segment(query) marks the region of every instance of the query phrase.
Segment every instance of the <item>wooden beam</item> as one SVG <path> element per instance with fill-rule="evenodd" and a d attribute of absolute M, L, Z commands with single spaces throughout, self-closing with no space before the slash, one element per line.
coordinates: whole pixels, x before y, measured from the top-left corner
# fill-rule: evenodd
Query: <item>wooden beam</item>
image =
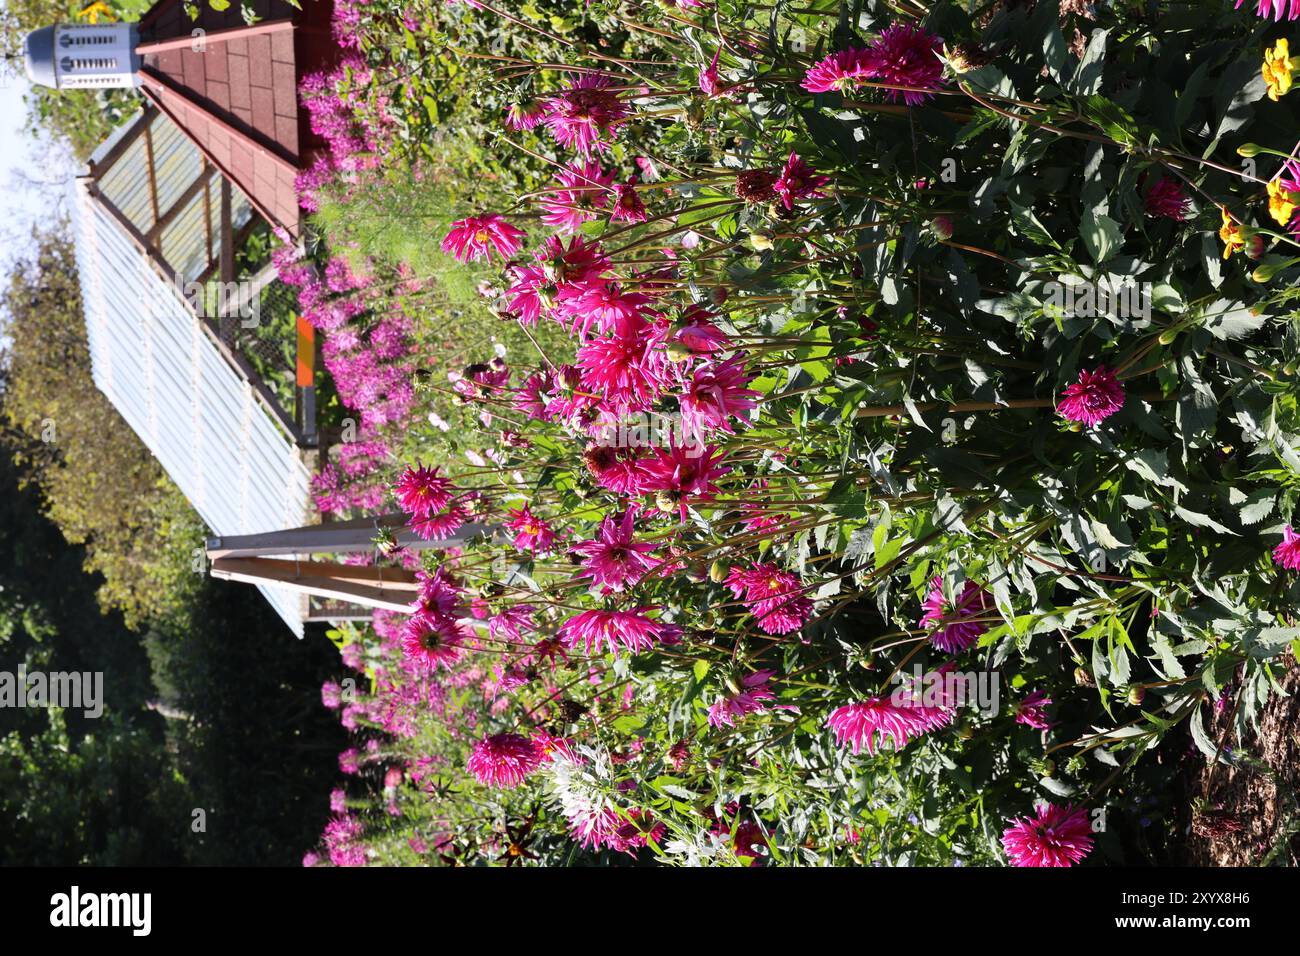
<path fill-rule="evenodd" d="M 228 560 L 222 559 L 213 562 L 211 573 L 216 578 L 276 587 L 307 594 L 337 599 L 380 609 L 409 614 L 414 599 L 411 592 L 328 577 L 296 573 L 293 561 L 274 561 L 251 567 L 238 563 L 238 559 Z M 268 567 L 267 565 L 283 565 L 283 568 Z"/>
<path fill-rule="evenodd" d="M 158 113 L 157 108 L 147 99 L 132 128 L 122 136 L 98 162 L 88 162 L 89 177 L 97 181 L 120 157 L 151 124 Z"/>
<path fill-rule="evenodd" d="M 279 575 L 291 574 L 296 578 L 321 578 L 365 584 L 375 588 L 408 594 L 420 590 L 420 584 L 415 573 L 404 568 L 357 565 L 302 559 L 293 560 L 262 557 L 224 557 L 216 560 L 213 565 L 231 573 Z"/>
<path fill-rule="evenodd" d="M 213 561 L 225 558 L 324 553 L 356 553 L 374 551 L 376 527 L 391 530 L 401 547 L 418 550 L 458 547 L 480 534 L 493 533 L 496 526 L 477 524 L 465 525 L 455 536 L 437 541 L 425 541 L 408 528 L 406 515 L 398 513 L 371 518 L 319 524 L 265 533 L 210 538 L 207 542 L 207 557 Z"/>
<path fill-rule="evenodd" d="M 232 220 L 232 189 L 229 180 L 222 176 L 220 188 L 219 234 L 221 246 L 220 251 L 220 280 L 224 283 L 233 281 L 235 276 L 234 259 L 234 238 Z"/>
<path fill-rule="evenodd" d="M 202 171 L 177 199 L 161 216 L 155 215 L 155 224 L 145 235 L 149 241 L 156 242 L 165 228 L 176 218 L 201 191 L 206 189 L 211 178 L 216 172 L 216 168 L 204 160 Z"/>
<path fill-rule="evenodd" d="M 150 125 L 145 125 L 144 132 L 148 179 L 152 214 L 156 229 L 160 214 L 153 139 Z"/>

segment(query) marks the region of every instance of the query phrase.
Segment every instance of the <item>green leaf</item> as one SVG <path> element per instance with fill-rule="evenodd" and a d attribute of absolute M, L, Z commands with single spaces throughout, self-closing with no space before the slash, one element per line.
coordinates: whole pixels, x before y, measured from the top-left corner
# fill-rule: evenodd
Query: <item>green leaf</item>
<path fill-rule="evenodd" d="M 1080 227 L 1080 234 L 1094 262 L 1098 264 L 1104 263 L 1119 250 L 1122 244 L 1122 234 L 1118 223 L 1109 217 L 1090 210 L 1083 215 Z"/>

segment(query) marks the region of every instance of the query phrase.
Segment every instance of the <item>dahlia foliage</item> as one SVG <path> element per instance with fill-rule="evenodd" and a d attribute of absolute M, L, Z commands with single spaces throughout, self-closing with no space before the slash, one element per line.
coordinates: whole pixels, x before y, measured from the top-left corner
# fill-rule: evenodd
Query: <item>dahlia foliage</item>
<path fill-rule="evenodd" d="M 1299 184 L 1286 31 L 1296 3 L 1161 5 L 1134 19 L 1117 5 L 1043 2 L 907 5 L 819 1 L 757 9 L 728 0 L 411 4 L 337 0 L 341 66 L 305 81 L 301 94 L 329 151 L 299 185 L 308 210 L 343 195 L 360 216 L 400 180 L 453 198 L 446 218 L 391 222 L 440 256 L 437 276 L 417 273 L 402 248 L 331 215 L 311 259 L 277 258 L 322 339 L 341 414 L 354 425 L 316 481 L 320 511 L 354 518 L 400 511 L 421 549 L 382 531 L 367 561 L 413 573 L 412 606 L 333 632 L 348 672 L 322 694 L 358 740 L 339 762 L 347 783 L 312 862 L 548 863 L 1068 865 L 1175 858 L 1180 808 L 1170 766 L 1234 754 L 1300 639 L 1300 538 L 1290 524 L 1300 482 Z M 458 323 L 494 342 L 475 353 L 445 330 Z M 477 301 L 444 300 L 459 271 L 473 279 Z"/>

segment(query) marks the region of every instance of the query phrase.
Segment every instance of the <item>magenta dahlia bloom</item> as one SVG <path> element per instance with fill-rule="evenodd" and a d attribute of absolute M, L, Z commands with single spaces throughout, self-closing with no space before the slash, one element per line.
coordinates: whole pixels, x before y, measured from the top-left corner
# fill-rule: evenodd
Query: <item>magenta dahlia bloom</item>
<path fill-rule="evenodd" d="M 686 437 L 702 441 L 709 432 L 720 430 L 732 434 L 731 418 L 740 420 L 754 407 L 761 393 L 746 387 L 750 381 L 743 356 L 737 355 L 721 362 L 704 361 L 686 377 L 678 402 L 683 430 Z"/>
<path fill-rule="evenodd" d="M 667 358 L 661 351 L 654 348 L 658 337 L 648 333 L 650 327 L 641 322 L 620 327 L 614 334 L 591 340 L 577 351 L 577 360 L 583 386 L 607 402 L 643 408 L 655 400 L 664 387 L 667 373 Z"/>
<path fill-rule="evenodd" d="M 784 207 L 788 210 L 792 210 L 796 200 L 807 198 L 824 198 L 821 188 L 830 182 L 829 178 L 818 174 L 796 154 L 792 151 L 780 175 L 773 184 L 774 191 L 780 195 Z"/>
<path fill-rule="evenodd" d="M 1123 387 L 1110 369 L 1103 365 L 1092 371 L 1081 370 L 1079 381 L 1064 389 L 1064 396 L 1057 406 L 1058 412 L 1069 421 L 1080 422 L 1091 427 L 1120 410 L 1126 400 Z"/>
<path fill-rule="evenodd" d="M 449 667 L 459 659 L 465 635 L 458 623 L 451 617 L 416 614 L 409 619 L 402 631 L 402 646 L 404 658 L 416 672 L 431 672 L 441 667 Z"/>
<path fill-rule="evenodd" d="M 505 119 L 505 124 L 508 128 L 518 131 L 531 130 L 541 122 L 545 115 L 547 109 L 543 103 L 536 101 L 513 104 L 508 110 Z"/>
<path fill-rule="evenodd" d="M 646 208 L 636 189 L 636 181 L 634 177 L 629 183 L 619 184 L 615 187 L 615 200 L 611 215 L 611 221 L 625 221 L 631 223 L 645 222 L 647 218 Z"/>
<path fill-rule="evenodd" d="M 662 636 L 662 626 L 645 615 L 648 607 L 629 610 L 588 610 L 573 617 L 560 626 L 557 635 L 571 651 L 581 646 L 587 653 L 601 653 L 606 649 L 616 654 L 622 649 L 634 654 L 650 650 Z"/>
<path fill-rule="evenodd" d="M 503 789 L 512 789 L 520 785 L 528 775 L 538 768 L 542 759 L 533 741 L 518 734 L 504 733 L 485 737 L 475 745 L 468 761 L 468 769 L 482 784 Z"/>
<path fill-rule="evenodd" d="M 672 340 L 680 343 L 698 356 L 702 353 L 710 353 L 724 348 L 729 336 L 714 324 L 715 314 L 702 306 L 695 304 L 685 310 L 680 321 L 673 326 Z"/>
<path fill-rule="evenodd" d="M 720 697 L 708 709 L 708 724 L 714 727 L 733 726 L 736 720 L 752 713 L 757 713 L 767 710 L 767 701 L 776 700 L 768 685 L 774 672 L 770 670 L 760 670 L 746 676 L 738 689 L 727 695 Z"/>
<path fill-rule="evenodd" d="M 959 653 L 971 647 L 987 629 L 987 624 L 979 620 L 971 620 L 979 617 L 993 605 L 988 592 L 973 582 L 967 581 L 955 608 L 948 606 L 944 590 L 942 577 L 936 575 L 931 582 L 931 589 L 923 605 L 925 611 L 919 623 L 920 628 L 934 628 L 930 636 L 930 641 L 933 646 L 948 653 Z"/>
<path fill-rule="evenodd" d="M 422 571 L 416 572 L 420 587 L 418 597 L 413 606 L 413 613 L 429 616 L 453 616 L 459 613 L 461 606 L 461 595 L 463 590 L 445 570 L 441 567 L 431 574 Z"/>
<path fill-rule="evenodd" d="M 1086 809 L 1072 805 L 1058 806 L 1046 804 L 1037 809 L 1036 816 L 1019 818 L 1002 834 L 1002 844 L 1012 864 L 1018 867 L 1067 867 L 1078 863 L 1091 852 L 1093 845 L 1090 821 Z"/>
<path fill-rule="evenodd" d="M 493 249 L 503 258 L 508 259 L 518 251 L 526 235 L 524 231 L 512 225 L 496 214 L 474 216 L 453 222 L 450 231 L 441 243 L 442 252 L 453 255 L 460 262 L 489 260 Z"/>
<path fill-rule="evenodd" d="M 625 290 L 621 284 L 602 280 L 568 281 L 559 289 L 559 310 L 572 332 L 584 339 L 594 327 L 601 331 L 615 331 L 619 328 L 639 329 L 644 321 L 643 315 L 650 302 L 649 297 L 642 293 Z"/>
<path fill-rule="evenodd" d="M 532 616 L 537 609 L 531 604 L 524 603 L 510 606 L 499 613 L 488 617 L 489 636 L 493 639 L 508 643 L 525 643 L 525 632 L 538 630 Z"/>
<path fill-rule="evenodd" d="M 544 212 L 541 218 L 544 223 L 567 233 L 575 233 L 583 223 L 597 219 L 600 211 L 607 207 L 613 183 L 613 173 L 604 171 L 598 162 L 590 160 L 579 163 L 569 163 L 554 176 L 559 187 L 549 191 L 539 201 Z"/>
<path fill-rule="evenodd" d="M 1186 219 L 1190 200 L 1180 183 L 1171 177 L 1161 177 L 1149 189 L 1144 199 L 1145 210 L 1149 216 L 1166 218 L 1181 222 Z"/>
<path fill-rule="evenodd" d="M 1300 160 L 1290 159 L 1284 162 L 1283 167 L 1278 174 L 1278 182 L 1282 189 L 1292 193 L 1300 193 Z"/>
<path fill-rule="evenodd" d="M 692 501 L 699 502 L 712 500 L 719 490 L 716 481 L 731 471 L 731 466 L 723 463 L 726 453 L 712 446 L 684 446 L 673 442 L 669 448 L 654 448 L 651 457 L 639 463 L 639 489 L 644 492 L 659 492 L 678 504 L 680 516 L 685 521 L 687 508 Z"/>
<path fill-rule="evenodd" d="M 1283 540 L 1272 552 L 1274 562 L 1279 566 L 1289 570 L 1300 570 L 1300 537 L 1289 524 L 1283 531 Z"/>
<path fill-rule="evenodd" d="M 813 93 L 820 93 L 834 91 L 843 92 L 851 88 L 856 88 L 862 80 L 868 79 L 869 70 L 866 60 L 868 51 L 863 49 L 848 49 L 827 56 L 810 68 L 801 83 L 802 88 Z"/>
<path fill-rule="evenodd" d="M 596 74 L 584 74 L 570 81 L 569 88 L 546 101 L 547 112 L 542 121 L 560 145 L 573 149 L 583 156 L 590 156 L 593 151 L 606 151 L 610 146 L 605 138 L 626 122 L 629 111 L 616 92 L 608 89 L 616 84 L 612 78 Z"/>
<path fill-rule="evenodd" d="M 862 56 L 862 63 L 869 79 L 907 89 L 889 89 L 884 92 L 891 101 L 903 100 L 907 105 L 918 105 L 929 99 L 942 84 L 943 66 L 938 54 L 942 47 L 942 39 L 916 24 L 895 24 L 885 29 L 868 48 Z"/>
<path fill-rule="evenodd" d="M 873 757 L 877 749 L 887 738 L 896 753 L 913 739 L 950 724 L 954 712 L 945 708 L 920 706 L 907 699 L 897 704 L 889 698 L 872 698 L 838 708 L 828 717 L 827 726 L 835 733 L 839 747 L 851 747 L 854 755 L 865 749 Z"/>
<path fill-rule="evenodd" d="M 747 609 L 755 618 L 760 629 L 769 634 L 788 634 L 799 630 L 807 621 L 813 609 L 813 602 L 805 596 L 805 589 L 797 576 L 765 562 L 750 569 L 732 567 L 725 583 L 736 598 L 744 603 Z"/>
<path fill-rule="evenodd" d="M 421 517 L 413 516 L 408 523 L 409 527 L 420 537 L 425 540 L 444 540 L 453 536 L 463 527 L 469 516 L 460 506 L 453 505 L 444 511 L 431 513 Z"/>
<path fill-rule="evenodd" d="M 395 486 L 394 491 L 400 507 L 409 514 L 421 517 L 436 511 L 441 511 L 450 503 L 453 493 L 453 486 L 448 478 L 438 475 L 439 467 L 426 468 L 418 464 L 413 468 L 408 467 Z"/>
<path fill-rule="evenodd" d="M 1053 702 L 1044 691 L 1034 691 L 1016 704 L 1015 721 L 1035 729 L 1042 730 L 1050 729 L 1052 722 L 1047 718 L 1046 710 Z"/>
<path fill-rule="evenodd" d="M 1280 22 L 1284 17 L 1288 20 L 1295 20 L 1300 17 L 1300 0 L 1257 0 L 1256 10 L 1259 17 Z M 1234 8 L 1239 9 L 1246 0 L 1237 0 Z"/>
<path fill-rule="evenodd" d="M 515 533 L 513 544 L 517 550 L 531 552 L 535 554 L 545 554 L 550 551 L 556 539 L 556 533 L 547 522 L 534 515 L 526 504 L 522 509 L 510 509 L 506 527 Z"/>
<path fill-rule="evenodd" d="M 597 539 L 574 545 L 572 551 L 585 557 L 579 577 L 589 577 L 607 592 L 618 592 L 637 583 L 661 562 L 649 555 L 656 548 L 653 543 L 635 541 L 634 526 L 636 507 L 632 506 L 618 516 L 608 516 L 602 520 Z"/>

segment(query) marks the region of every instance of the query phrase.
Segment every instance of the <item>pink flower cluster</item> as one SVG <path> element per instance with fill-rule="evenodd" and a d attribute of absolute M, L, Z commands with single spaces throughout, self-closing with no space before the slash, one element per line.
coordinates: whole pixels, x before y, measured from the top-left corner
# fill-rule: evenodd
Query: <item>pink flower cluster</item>
<path fill-rule="evenodd" d="M 938 54 L 942 46 L 942 39 L 919 26 L 911 24 L 893 24 L 885 29 L 867 48 L 853 48 L 832 54 L 810 67 L 801 85 L 805 90 L 815 93 L 835 91 L 846 92 L 870 82 L 886 85 L 885 96 L 892 101 L 900 100 L 909 105 L 919 105 L 932 97 L 942 84 L 943 66 Z"/>

